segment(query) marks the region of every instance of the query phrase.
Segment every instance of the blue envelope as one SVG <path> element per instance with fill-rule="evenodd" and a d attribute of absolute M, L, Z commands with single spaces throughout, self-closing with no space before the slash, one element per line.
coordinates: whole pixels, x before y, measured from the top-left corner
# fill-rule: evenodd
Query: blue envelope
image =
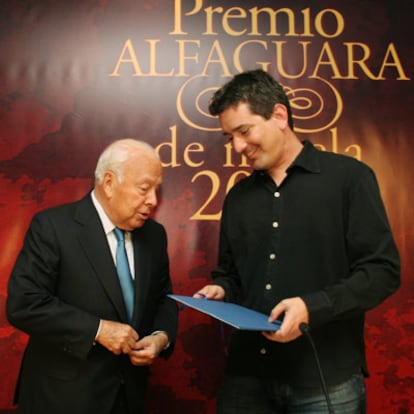
<path fill-rule="evenodd" d="M 273 323 L 268 323 L 268 315 L 250 309 L 236 304 L 213 300 L 203 299 L 199 299 L 187 296 L 168 294 L 167 296 L 183 304 L 215 318 L 229 325 L 241 330 L 260 331 L 277 331 L 282 323 L 278 320 Z"/>

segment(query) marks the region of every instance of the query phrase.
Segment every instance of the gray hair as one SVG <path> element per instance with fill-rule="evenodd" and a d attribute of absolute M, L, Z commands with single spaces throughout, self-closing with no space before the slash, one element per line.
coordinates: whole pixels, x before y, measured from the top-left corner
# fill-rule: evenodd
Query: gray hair
<path fill-rule="evenodd" d="M 119 181 L 122 182 L 123 178 L 123 165 L 129 158 L 132 151 L 137 150 L 144 151 L 152 155 L 157 159 L 159 159 L 158 154 L 152 146 L 145 142 L 130 138 L 126 138 L 115 141 L 105 148 L 98 160 L 95 171 L 95 179 L 97 183 L 102 183 L 104 176 L 107 171 L 111 171 L 115 173 Z"/>

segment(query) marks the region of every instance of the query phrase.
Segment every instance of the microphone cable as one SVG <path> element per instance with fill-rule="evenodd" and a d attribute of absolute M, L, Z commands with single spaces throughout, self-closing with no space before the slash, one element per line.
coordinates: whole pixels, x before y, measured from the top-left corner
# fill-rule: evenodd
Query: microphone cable
<path fill-rule="evenodd" d="M 307 337 L 311 345 L 316 363 L 322 387 L 325 397 L 328 408 L 329 414 L 334 414 L 334 409 L 333 409 L 329 394 L 324 376 L 320 363 L 319 357 L 313 339 L 311 335 L 311 329 L 309 325 L 305 323 L 300 323 L 299 328 L 303 335 Z"/>

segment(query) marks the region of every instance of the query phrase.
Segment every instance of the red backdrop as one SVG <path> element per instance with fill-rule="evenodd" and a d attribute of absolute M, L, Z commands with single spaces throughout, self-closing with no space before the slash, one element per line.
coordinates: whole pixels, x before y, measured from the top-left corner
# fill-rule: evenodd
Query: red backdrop
<path fill-rule="evenodd" d="M 91 187 L 94 164 L 101 149 L 114 138 L 131 137 L 143 138 L 158 148 L 165 167 L 161 204 L 155 216 L 168 230 L 172 278 L 176 294 L 190 294 L 207 282 L 216 261 L 219 217 L 222 200 L 230 185 L 249 170 L 240 158 L 230 151 L 217 128 L 217 121 L 207 115 L 207 104 L 213 90 L 239 71 L 263 67 L 282 82 L 290 94 L 298 134 L 325 149 L 353 156 L 371 165 L 376 172 L 402 258 L 404 283 L 398 293 L 367 315 L 366 336 L 371 377 L 368 381 L 369 413 L 409 413 L 414 400 L 413 336 L 414 318 L 413 285 L 413 173 L 414 151 L 409 141 L 413 135 L 413 48 L 412 21 L 414 6 L 408 1 L 368 0 L 338 0 L 328 7 L 324 1 L 229 1 L 190 0 L 182 1 L 92 0 L 56 1 L 2 0 L 0 7 L 0 299 L 0 412 L 11 409 L 14 385 L 26 336 L 8 325 L 4 312 L 7 280 L 33 212 L 82 197 Z M 167 362 L 159 361 L 154 367 L 149 412 L 214 413 L 214 397 L 223 372 L 224 344 L 218 323 L 189 309 L 180 313 L 179 337 L 175 355 Z"/>

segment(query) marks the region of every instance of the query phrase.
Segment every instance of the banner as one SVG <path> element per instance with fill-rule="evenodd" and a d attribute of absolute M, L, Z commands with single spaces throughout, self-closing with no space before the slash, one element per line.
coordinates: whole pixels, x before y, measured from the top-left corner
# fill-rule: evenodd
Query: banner
<path fill-rule="evenodd" d="M 413 38 L 411 30 L 414 7 L 411 2 L 380 0 L 297 1 L 151 0 L 80 0 L 69 2 L 46 0 L 40 2 L 3 0 L 0 7 L 0 196 L 0 304 L 0 410 L 10 410 L 21 357 L 27 337 L 8 324 L 4 312 L 8 279 L 33 213 L 48 207 L 78 199 L 92 188 L 95 163 L 101 150 L 114 139 L 129 137 L 145 140 L 156 147 L 165 169 L 160 202 L 155 218 L 167 228 L 174 293 L 188 296 L 210 281 L 210 272 L 216 265 L 219 222 L 224 196 L 235 182 L 251 172 L 246 160 L 234 152 L 221 133 L 217 119 L 208 115 L 208 102 L 213 92 L 238 72 L 262 67 L 282 83 L 291 100 L 296 132 L 301 139 L 309 139 L 321 149 L 354 157 L 370 165 L 376 172 L 402 261 L 402 288 L 379 307 L 367 313 L 366 336 L 371 377 L 367 380 L 369 413 L 408 413 L 414 404 L 413 377 L 414 272 L 414 221 L 412 211 L 414 200 L 413 108 Z M 169 361 L 158 361 L 153 368 L 149 401 L 150 413 L 215 413 L 215 396 L 223 373 L 227 336 L 218 322 L 189 309 L 179 315 L 179 335 L 175 353 Z"/>

